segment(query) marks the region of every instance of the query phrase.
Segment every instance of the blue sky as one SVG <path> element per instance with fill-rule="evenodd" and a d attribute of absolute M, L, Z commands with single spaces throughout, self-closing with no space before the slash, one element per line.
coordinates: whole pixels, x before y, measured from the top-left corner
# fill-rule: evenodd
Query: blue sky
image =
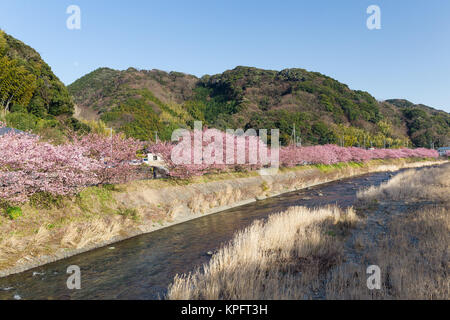
<path fill-rule="evenodd" d="M 64 83 L 68 84 L 98 67 L 154 69 L 185 72 L 199 76 L 218 73 L 242 65 L 278 70 L 295 67 L 321 72 L 349 85 L 353 89 L 366 90 L 380 100 L 391 98 L 405 98 L 417 103 L 422 103 L 450 112 L 450 0 L 423 1 L 405 0 L 388 1 L 370 0 L 249 1 L 241 0 L 214 1 L 132 0 L 127 1 L 85 0 L 0 0 L 0 28 L 35 48 Z M 366 26 L 367 7 L 374 4 L 381 8 L 381 30 L 368 30 Z M 81 30 L 66 29 L 67 7 L 73 4 L 81 7 Z"/>

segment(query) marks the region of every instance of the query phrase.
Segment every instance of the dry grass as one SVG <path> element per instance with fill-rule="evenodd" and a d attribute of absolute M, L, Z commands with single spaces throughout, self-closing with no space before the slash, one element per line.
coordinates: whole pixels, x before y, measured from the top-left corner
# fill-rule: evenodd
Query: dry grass
<path fill-rule="evenodd" d="M 11 220 L 4 215 L 0 215 L 0 271 L 19 266 L 27 265 L 40 260 L 42 256 L 56 255 L 62 258 L 67 250 L 78 250 L 94 245 L 103 243 L 117 236 L 125 235 L 131 230 L 136 228 L 137 223 L 133 217 L 121 215 L 122 204 L 114 200 L 112 192 L 102 188 L 94 187 L 84 190 L 76 199 L 63 199 L 59 205 L 46 208 L 37 208 L 28 204 L 22 207 L 24 215 L 16 220 Z"/>
<path fill-rule="evenodd" d="M 335 270 L 327 287 L 327 293 L 332 298 L 345 298 L 406 299 L 450 299 L 449 257 L 450 237 L 450 163 L 438 167 L 404 171 L 379 187 L 373 187 L 359 192 L 358 196 L 363 203 L 375 203 L 382 200 L 383 204 L 376 208 L 376 214 L 393 216 L 388 222 L 384 231 L 377 241 L 367 242 L 369 246 L 361 258 L 361 263 L 368 261 L 379 266 L 382 272 L 382 290 L 368 292 L 359 279 L 366 276 L 354 265 L 348 264 L 339 269 Z"/>
<path fill-rule="evenodd" d="M 330 207 L 311 210 L 303 207 L 294 207 L 285 212 L 270 216 L 266 223 L 258 221 L 243 231 L 238 233 L 230 243 L 219 250 L 204 268 L 186 276 L 177 276 L 169 289 L 168 299 L 300 299 L 314 296 L 321 286 L 321 279 L 333 266 L 339 263 L 342 255 L 342 242 L 335 239 L 344 233 L 357 222 L 357 218 L 352 208 L 345 212 L 335 207 Z"/>
<path fill-rule="evenodd" d="M 311 210 L 301 207 L 291 208 L 285 212 L 271 216 L 266 223 L 258 221 L 248 228 L 236 234 L 233 240 L 214 255 L 208 264 L 188 275 L 176 276 L 168 292 L 167 299 L 378 299 L 449 299 L 450 278 L 449 273 L 450 217 L 449 176 L 450 164 L 441 167 L 403 172 L 379 187 L 373 187 L 358 194 L 362 202 L 376 204 L 364 209 L 364 220 L 356 216 L 353 210 L 343 212 L 335 206 Z M 381 290 L 368 290 L 366 268 L 370 265 L 379 265 L 381 272 Z"/>
<path fill-rule="evenodd" d="M 133 221 L 117 216 L 108 216 L 96 217 L 85 221 L 71 222 L 59 227 L 51 228 L 47 225 L 42 225 L 36 230 L 26 230 L 22 233 L 12 232 L 0 239 L 0 267 L 5 269 L 21 264 L 38 260 L 40 256 L 52 254 L 69 249 L 81 249 L 91 245 L 97 245 L 124 234 L 125 230 L 133 225 Z"/>
<path fill-rule="evenodd" d="M 411 169 L 397 175 L 385 183 L 378 187 L 373 186 L 365 190 L 358 192 L 358 197 L 366 202 L 377 200 L 416 201 L 420 200 L 445 202 L 450 200 L 450 164 L 448 163 L 436 168 L 426 168 L 419 170 Z"/>
<path fill-rule="evenodd" d="M 448 208 L 430 207 L 408 212 L 407 214 L 397 216 L 388 225 L 388 232 L 375 242 L 370 241 L 366 242 L 367 247 L 360 259 L 341 265 L 330 273 L 328 282 L 326 286 L 326 298 L 332 299 L 449 299 L 450 278 L 448 274 L 449 269 L 448 250 L 450 242 L 450 221 Z M 367 275 L 361 266 L 373 265 L 379 265 L 381 272 L 381 290 L 368 290 L 366 284 Z"/>

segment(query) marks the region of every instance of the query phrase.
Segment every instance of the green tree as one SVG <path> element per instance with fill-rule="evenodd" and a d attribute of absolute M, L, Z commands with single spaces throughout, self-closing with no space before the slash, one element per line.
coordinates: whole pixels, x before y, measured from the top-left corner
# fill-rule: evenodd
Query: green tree
<path fill-rule="evenodd" d="M 315 123 L 312 127 L 312 130 L 313 134 L 317 136 L 317 142 L 320 144 L 332 144 L 336 143 L 338 139 L 332 130 L 330 130 L 326 124 L 322 122 L 317 122 L 319 123 Z"/>
<path fill-rule="evenodd" d="M 36 87 L 35 80 L 36 82 L 36 77 L 32 74 L 23 66 L 19 65 L 17 60 L 11 60 L 6 56 L 0 57 L 0 103 L 4 112 L 7 112 L 12 104 L 18 104 L 27 105 L 31 98 Z"/>

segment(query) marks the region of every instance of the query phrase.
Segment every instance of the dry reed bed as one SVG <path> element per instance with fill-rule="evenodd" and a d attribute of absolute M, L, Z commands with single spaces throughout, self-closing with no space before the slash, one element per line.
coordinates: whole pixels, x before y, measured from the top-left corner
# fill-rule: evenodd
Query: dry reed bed
<path fill-rule="evenodd" d="M 382 299 L 386 300 L 401 299 L 449 299 L 450 278 L 448 273 L 449 269 L 448 250 L 450 242 L 449 231 L 449 208 L 435 207 L 413 210 L 395 217 L 387 225 L 388 231 L 384 234 L 380 233 L 376 240 L 365 234 L 352 245 L 353 252 L 361 251 L 358 259 L 349 259 L 348 263 L 340 265 L 329 273 L 329 280 L 326 285 L 326 299 Z M 381 271 L 381 288 L 377 290 L 368 290 L 366 284 L 367 275 L 364 269 L 369 265 L 378 265 Z"/>
<path fill-rule="evenodd" d="M 352 276 L 355 270 L 340 271 L 333 277 L 335 281 L 329 285 L 337 289 L 329 291 L 337 294 L 331 297 L 391 299 L 450 299 L 450 278 L 449 274 L 450 222 L 450 163 L 439 167 L 427 168 L 402 172 L 378 187 L 371 187 L 358 193 L 358 197 L 363 204 L 373 205 L 379 203 L 375 208 L 377 216 L 390 216 L 384 229 L 385 234 L 378 234 L 378 239 L 368 239 L 361 241 L 366 247 L 360 261 L 368 261 L 379 266 L 382 271 L 382 289 L 369 293 L 354 281 L 358 277 Z M 338 290 L 342 287 L 341 283 L 350 283 L 344 292 Z"/>
<path fill-rule="evenodd" d="M 404 201 L 418 201 L 422 200 L 433 201 L 446 202 L 450 201 L 450 164 L 447 163 L 439 167 L 426 168 L 419 170 L 408 170 L 399 174 L 380 186 L 373 186 L 365 190 L 358 191 L 358 198 L 365 202 L 385 200 Z"/>
<path fill-rule="evenodd" d="M 258 221 L 246 229 L 236 234 L 233 240 L 217 252 L 203 270 L 199 269 L 193 273 L 186 276 L 177 276 L 169 289 L 167 298 L 172 299 L 301 299 L 313 295 L 319 285 L 320 279 L 329 269 L 340 261 L 343 250 L 341 242 L 335 241 L 335 237 L 326 231 L 334 229 L 343 232 L 357 222 L 357 218 L 352 208 L 345 212 L 335 207 L 320 208 L 313 210 L 302 207 L 294 207 L 282 213 L 271 215 L 266 223 Z"/>
<path fill-rule="evenodd" d="M 233 240 L 218 251 L 208 264 L 188 275 L 177 275 L 169 288 L 167 299 L 413 299 L 449 299 L 450 278 L 448 274 L 449 266 L 450 225 L 449 206 L 449 178 L 450 164 L 440 167 L 402 172 L 381 186 L 359 192 L 360 204 L 370 204 L 360 213 L 367 218 L 358 218 L 352 210 L 345 212 L 335 207 L 320 208 L 312 210 L 301 207 L 295 207 L 270 217 L 267 222 L 258 221 L 248 228 L 236 234 Z M 371 290 L 367 288 L 366 268 L 373 263 L 381 268 L 381 290 Z"/>

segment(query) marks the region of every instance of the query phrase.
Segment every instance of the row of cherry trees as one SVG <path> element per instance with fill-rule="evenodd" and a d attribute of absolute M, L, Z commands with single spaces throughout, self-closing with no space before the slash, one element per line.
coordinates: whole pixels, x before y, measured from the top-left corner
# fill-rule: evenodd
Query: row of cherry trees
<path fill-rule="evenodd" d="M 95 134 L 90 134 L 82 137 L 74 136 L 66 144 L 56 145 L 41 141 L 39 137 L 26 133 L 19 134 L 11 132 L 0 137 L 0 198 L 15 202 L 23 202 L 37 192 L 48 192 L 55 195 L 63 195 L 74 194 L 79 191 L 82 187 L 107 183 L 125 182 L 133 178 L 134 167 L 130 166 L 129 161 L 136 157 L 136 152 L 143 147 L 140 142 L 130 139 L 125 139 L 119 135 L 108 137 Z M 5 126 L 0 122 L 0 127 Z"/>
<path fill-rule="evenodd" d="M 210 130 L 205 129 L 202 134 L 209 132 L 207 138 L 201 140 L 199 144 L 202 145 L 202 163 L 195 163 L 195 140 L 203 136 L 192 131 L 182 145 L 168 142 L 159 142 L 150 146 L 149 151 L 159 154 L 164 158 L 171 176 L 181 178 L 188 178 L 194 176 L 200 176 L 206 173 L 242 170 L 254 170 L 269 166 L 272 155 L 279 160 L 277 165 L 281 167 L 290 167 L 308 164 L 333 164 L 341 162 L 360 162 L 375 159 L 391 159 L 417 157 L 422 158 L 435 158 L 439 156 L 437 151 L 423 148 L 411 149 L 406 148 L 398 149 L 376 149 L 370 150 L 354 147 L 341 147 L 334 145 L 323 145 L 303 147 L 287 146 L 274 150 L 255 136 L 233 136 L 214 129 Z M 179 159 L 181 157 L 188 161 L 182 163 L 175 161 L 174 156 Z M 232 147 L 227 149 L 227 141 L 232 141 Z M 245 153 L 245 162 L 239 161 L 243 157 L 239 157 Z M 208 161 L 212 158 L 219 161 L 214 162 Z M 179 156 L 179 152 L 184 152 L 184 156 Z M 189 140 L 188 146 L 184 143 Z M 217 153 L 211 150 L 220 150 Z M 215 136 L 215 140 L 210 137 Z"/>
<path fill-rule="evenodd" d="M 349 161 L 360 162 L 375 159 L 388 159 L 409 158 L 413 157 L 422 158 L 437 158 L 439 155 L 436 150 L 422 148 L 412 149 L 405 148 L 397 149 L 376 149 L 370 150 L 354 147 L 339 147 L 335 145 L 325 145 L 321 146 L 314 146 L 297 148 L 295 147 L 286 147 L 281 149 L 280 154 L 280 161 L 282 166 L 289 167 L 307 163 L 310 164 L 333 164 L 341 162 L 351 162 Z"/>
<path fill-rule="evenodd" d="M 43 141 L 37 136 L 26 133 L 8 133 L 0 137 L 0 198 L 15 202 L 24 202 L 37 192 L 48 192 L 55 195 L 68 195 L 77 193 L 80 189 L 87 186 L 111 183 L 122 183 L 139 178 L 139 170 L 130 163 L 144 147 L 142 143 L 132 139 L 127 139 L 116 133 L 110 137 L 92 133 L 81 137 L 73 135 L 66 144 L 56 145 Z M 170 176 L 178 178 L 187 178 L 213 172 L 220 172 L 242 170 L 254 170 L 274 164 L 283 167 L 290 167 L 306 164 L 332 164 L 340 162 L 361 161 L 376 159 L 418 157 L 438 157 L 436 150 L 422 149 L 383 149 L 367 150 L 352 147 L 346 148 L 331 145 L 304 147 L 292 147 L 270 148 L 256 136 L 236 136 L 216 130 L 205 130 L 201 132 L 186 132 L 179 143 L 161 142 L 149 146 L 149 151 L 161 155 L 165 161 Z"/>

